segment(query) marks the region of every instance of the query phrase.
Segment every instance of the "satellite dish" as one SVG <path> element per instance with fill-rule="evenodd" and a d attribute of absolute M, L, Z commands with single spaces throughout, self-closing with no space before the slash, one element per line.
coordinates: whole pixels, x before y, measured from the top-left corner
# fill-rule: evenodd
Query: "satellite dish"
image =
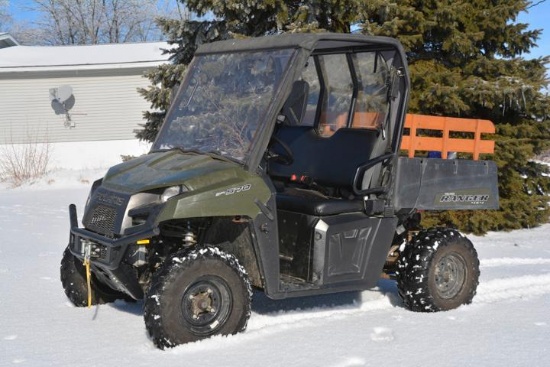
<path fill-rule="evenodd" d="M 61 115 L 66 113 L 65 109 L 62 103 L 61 103 L 55 99 L 51 101 L 51 106 L 54 111 L 56 115 Z"/>
<path fill-rule="evenodd" d="M 67 112 L 73 108 L 75 103 L 75 99 L 74 95 L 71 94 L 68 99 L 63 102 L 62 103 L 64 107 Z"/>
<path fill-rule="evenodd" d="M 57 115 L 66 114 L 74 107 L 75 102 L 75 98 L 73 94 L 73 90 L 71 86 L 67 85 L 63 85 L 58 88 L 51 88 L 49 91 L 49 95 L 51 103 L 52 108 Z"/>
<path fill-rule="evenodd" d="M 69 85 L 63 85 L 57 88 L 53 88 L 49 89 L 49 97 L 51 102 L 51 106 L 54 111 L 56 115 L 65 115 L 65 125 L 70 127 L 74 127 L 74 123 L 71 121 L 71 117 L 69 112 L 74 106 L 75 102 L 75 98 L 73 94 L 73 88 Z"/>
<path fill-rule="evenodd" d="M 63 85 L 58 88 L 57 89 L 57 99 L 62 103 L 68 101 L 73 95 L 73 90 L 71 86 L 67 85 Z"/>

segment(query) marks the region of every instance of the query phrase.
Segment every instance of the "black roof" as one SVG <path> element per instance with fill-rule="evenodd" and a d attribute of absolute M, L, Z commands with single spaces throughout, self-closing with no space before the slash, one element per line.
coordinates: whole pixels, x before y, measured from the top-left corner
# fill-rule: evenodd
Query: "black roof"
<path fill-rule="evenodd" d="M 221 53 L 240 51 L 247 51 L 267 49 L 288 48 L 301 48 L 309 50 L 317 49 L 331 49 L 345 47 L 352 47 L 374 45 L 387 45 L 402 51 L 402 47 L 400 43 L 392 38 L 375 36 L 367 36 L 359 34 L 331 33 L 294 33 L 290 34 L 273 35 L 253 38 L 225 40 L 201 45 L 197 50 L 195 54 Z"/>

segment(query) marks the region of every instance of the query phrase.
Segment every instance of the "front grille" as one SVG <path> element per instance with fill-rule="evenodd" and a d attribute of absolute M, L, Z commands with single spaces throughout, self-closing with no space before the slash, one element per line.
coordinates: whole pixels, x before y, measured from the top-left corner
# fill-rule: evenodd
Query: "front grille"
<path fill-rule="evenodd" d="M 86 227 L 94 231 L 111 237 L 114 233 L 117 214 L 117 209 L 100 204 L 92 209 L 92 212 L 86 224 Z"/>
<path fill-rule="evenodd" d="M 92 195 L 88 206 L 84 215 L 83 222 L 85 228 L 92 231 L 113 239 L 116 235 L 121 233 L 126 208 L 129 202 L 130 196 L 108 190 L 100 186 Z"/>

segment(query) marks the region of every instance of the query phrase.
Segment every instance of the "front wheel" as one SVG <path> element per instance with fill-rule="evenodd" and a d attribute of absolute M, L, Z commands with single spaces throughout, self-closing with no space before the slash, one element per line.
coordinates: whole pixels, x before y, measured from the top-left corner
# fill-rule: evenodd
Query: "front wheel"
<path fill-rule="evenodd" d="M 70 251 L 68 246 L 64 252 L 61 262 L 60 271 L 60 279 L 66 295 L 73 304 L 78 307 L 85 307 L 88 303 L 88 289 L 85 268 L 81 261 L 76 258 Z M 92 272 L 91 277 L 91 304 L 94 305 L 112 302 L 118 299 L 131 300 L 128 296 L 107 286 L 99 281 Z"/>
<path fill-rule="evenodd" d="M 250 283 L 245 271 L 234 256 L 223 252 L 216 248 L 205 248 L 198 250 L 176 253 L 166 260 L 164 264 L 153 276 L 150 289 L 147 293 L 144 306 L 144 317 L 147 330 L 156 346 L 162 349 L 206 338 L 215 335 L 228 335 L 243 331 L 249 318 L 252 292 Z"/>
<path fill-rule="evenodd" d="M 401 253 L 397 263 L 397 282 L 399 293 L 406 307 L 416 312 L 433 312 L 453 309 L 465 304 L 470 304 L 476 292 L 479 281 L 479 262 L 477 254 L 471 242 L 456 230 L 445 228 L 434 228 L 417 233 L 411 244 L 407 244 Z"/>

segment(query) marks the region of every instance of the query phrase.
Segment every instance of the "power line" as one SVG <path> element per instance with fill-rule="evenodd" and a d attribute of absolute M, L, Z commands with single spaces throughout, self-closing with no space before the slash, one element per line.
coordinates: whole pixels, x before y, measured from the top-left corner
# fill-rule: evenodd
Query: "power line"
<path fill-rule="evenodd" d="M 529 9 L 539 5 L 547 1 L 545 0 L 540 0 L 537 2 L 532 4 L 525 8 L 528 9 Z"/>

